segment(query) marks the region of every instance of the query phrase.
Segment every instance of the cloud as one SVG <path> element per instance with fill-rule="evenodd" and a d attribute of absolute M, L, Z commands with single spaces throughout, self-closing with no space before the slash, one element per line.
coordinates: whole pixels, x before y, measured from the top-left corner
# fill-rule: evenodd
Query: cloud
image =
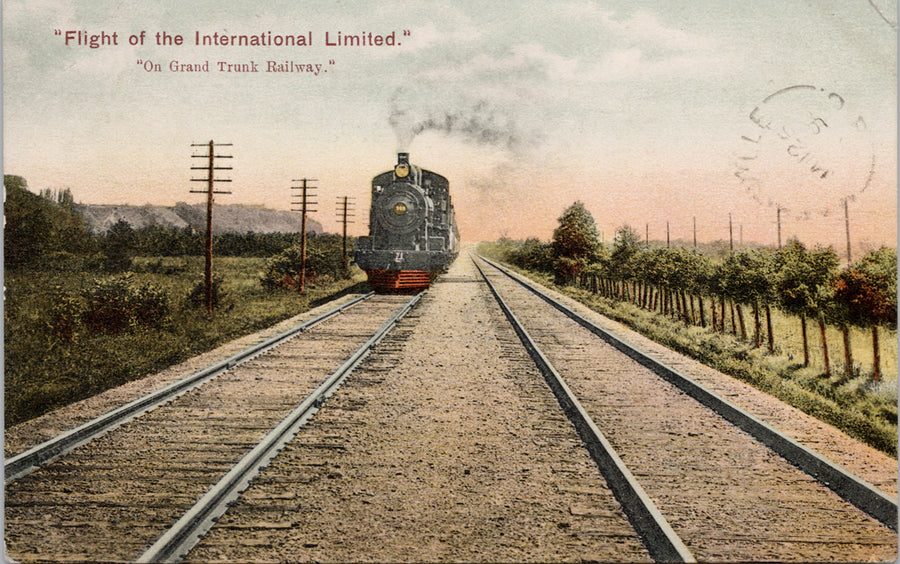
<path fill-rule="evenodd" d="M 432 21 L 427 21 L 424 25 L 412 26 L 409 29 L 411 33 L 409 37 L 404 39 L 402 45 L 397 49 L 392 51 L 392 54 L 404 53 L 444 46 L 456 47 L 461 44 L 477 41 L 481 38 L 481 32 L 469 25 L 456 26 L 449 29 L 441 29 Z"/>
<path fill-rule="evenodd" d="M 492 145 L 519 156 L 539 147 L 562 122 L 578 121 L 578 111 L 604 112 L 600 88 L 609 84 L 626 82 L 642 83 L 649 80 L 676 79 L 705 73 L 724 66 L 725 58 L 717 53 L 712 40 L 665 25 L 656 14 L 645 11 L 637 11 L 623 18 L 612 12 L 600 10 L 592 3 L 568 4 L 545 25 L 551 30 L 568 29 L 588 18 L 601 29 L 604 42 L 581 42 L 586 47 L 570 54 L 550 47 L 553 43 L 532 30 L 521 31 L 534 40 L 512 44 L 500 50 L 474 48 L 467 52 L 447 51 L 443 61 L 421 60 L 421 69 L 395 90 L 390 100 L 389 122 L 394 129 L 401 149 L 407 149 L 417 135 L 426 131 L 435 131 L 481 145 Z M 426 23 L 421 29 L 421 46 L 432 45 L 453 35 L 438 33 L 435 23 Z M 467 26 L 466 36 L 477 46 L 478 31 Z"/>
<path fill-rule="evenodd" d="M 570 58 L 548 51 L 544 46 L 534 43 L 512 45 L 500 55 L 491 55 L 481 52 L 476 52 L 468 58 L 432 66 L 420 72 L 416 77 L 430 81 L 464 82 L 476 88 L 485 84 L 504 84 L 507 89 L 523 84 L 544 84 L 549 80 L 576 80 L 581 62 L 576 58 Z"/>
<path fill-rule="evenodd" d="M 729 57 L 716 53 L 701 53 L 679 54 L 653 57 L 639 47 L 610 50 L 599 62 L 588 67 L 579 75 L 583 81 L 596 83 L 630 81 L 644 81 L 663 78 L 681 78 L 693 75 L 707 75 L 712 72 L 721 72 L 717 69 L 728 68 Z"/>
<path fill-rule="evenodd" d="M 705 74 L 728 68 L 729 58 L 712 38 L 688 32 L 664 23 L 659 15 L 645 10 L 638 10 L 626 16 L 598 8 L 593 2 L 566 3 L 554 12 L 555 17 L 543 21 L 546 34 L 564 29 L 576 36 L 597 37 L 595 41 L 573 40 L 572 44 L 581 46 L 575 51 L 567 54 L 565 45 L 555 45 L 551 37 L 542 38 L 537 30 L 522 30 L 522 34 L 534 37 L 533 41 L 514 43 L 503 52 L 476 51 L 466 59 L 459 59 L 452 54 L 447 55 L 454 60 L 452 64 L 436 64 L 421 75 L 434 80 L 467 80 L 478 84 L 499 75 L 510 85 L 530 83 L 543 89 L 552 89 L 561 82 L 572 85 L 644 80 Z"/>
<path fill-rule="evenodd" d="M 645 48 L 678 51 L 700 50 L 715 48 L 715 42 L 710 38 L 694 34 L 668 25 L 661 20 L 659 14 L 643 9 L 638 9 L 626 16 L 622 16 L 614 10 L 601 9 L 595 2 L 589 1 L 565 3 L 556 11 L 574 26 L 588 26 L 601 29 L 604 38 L 608 37 L 619 42 L 624 42 L 626 46 L 639 46 Z"/>
<path fill-rule="evenodd" d="M 4 78 L 33 70 L 42 70 L 51 67 L 57 54 L 64 49 L 58 37 L 54 37 L 53 29 L 70 29 L 75 16 L 70 6 L 59 6 L 51 0 L 35 0 L 34 2 L 14 1 L 3 2 L 3 35 L 4 65 L 8 71 L 15 68 L 16 73 L 6 72 Z"/>
<path fill-rule="evenodd" d="M 715 43 L 709 38 L 689 33 L 683 30 L 667 26 L 660 22 L 656 14 L 643 10 L 637 10 L 625 19 L 616 20 L 612 13 L 601 13 L 601 18 L 606 30 L 630 43 L 667 51 L 687 51 L 708 50 L 715 47 Z"/>
<path fill-rule="evenodd" d="M 673 26 L 662 15 L 643 9 L 638 9 L 629 14 L 603 9 L 590 1 L 566 3 L 559 10 L 560 15 L 568 21 L 573 30 L 593 34 L 596 38 L 592 45 L 588 44 L 576 60 L 547 60 L 554 68 L 566 70 L 558 73 L 557 78 L 567 78 L 587 83 L 617 82 L 627 80 L 639 81 L 659 78 L 712 73 L 728 67 L 729 57 L 715 39 Z"/>

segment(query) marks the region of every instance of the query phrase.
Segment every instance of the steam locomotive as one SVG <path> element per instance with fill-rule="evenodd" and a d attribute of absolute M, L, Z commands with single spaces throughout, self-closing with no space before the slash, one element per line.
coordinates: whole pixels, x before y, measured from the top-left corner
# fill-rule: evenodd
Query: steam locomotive
<path fill-rule="evenodd" d="M 373 177 L 369 226 L 369 236 L 358 238 L 353 254 L 356 264 L 366 272 L 371 286 L 379 293 L 402 293 L 419 291 L 428 287 L 436 275 L 445 270 L 459 253 L 459 237 L 447 179 L 439 174 L 409 164 L 409 153 L 398 153 L 398 161 L 394 169 Z"/>

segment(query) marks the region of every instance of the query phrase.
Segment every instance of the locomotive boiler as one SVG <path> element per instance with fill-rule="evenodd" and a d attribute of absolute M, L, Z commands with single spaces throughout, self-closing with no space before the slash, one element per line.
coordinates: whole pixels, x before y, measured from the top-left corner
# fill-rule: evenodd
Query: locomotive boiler
<path fill-rule="evenodd" d="M 353 254 L 356 264 L 366 272 L 370 283 L 377 292 L 388 293 L 414 292 L 427 288 L 436 275 L 445 270 L 459 253 L 459 238 L 447 179 L 441 175 L 410 164 L 408 153 L 399 153 L 397 165 L 391 170 L 375 176 L 372 182 L 369 236 L 358 238 Z"/>

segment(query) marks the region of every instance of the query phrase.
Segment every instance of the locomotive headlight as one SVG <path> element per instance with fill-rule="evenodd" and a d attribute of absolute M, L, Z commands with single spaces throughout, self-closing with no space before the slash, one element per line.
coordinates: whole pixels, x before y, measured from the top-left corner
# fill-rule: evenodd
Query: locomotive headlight
<path fill-rule="evenodd" d="M 394 214 L 399 216 L 404 215 L 407 211 L 407 207 L 403 202 L 398 202 L 393 206 L 392 210 Z"/>
<path fill-rule="evenodd" d="M 405 164 L 398 164 L 395 168 L 395 173 L 396 177 L 400 178 L 404 178 L 408 176 L 409 172 L 409 166 Z"/>

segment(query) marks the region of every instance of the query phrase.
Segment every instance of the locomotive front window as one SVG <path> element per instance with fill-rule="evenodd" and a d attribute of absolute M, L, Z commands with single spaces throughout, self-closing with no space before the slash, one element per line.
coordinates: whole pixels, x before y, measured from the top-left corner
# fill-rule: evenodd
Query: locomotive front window
<path fill-rule="evenodd" d="M 407 210 L 407 206 L 403 203 L 399 202 L 394 205 L 393 210 L 392 210 L 394 214 L 399 216 L 405 214 Z"/>

